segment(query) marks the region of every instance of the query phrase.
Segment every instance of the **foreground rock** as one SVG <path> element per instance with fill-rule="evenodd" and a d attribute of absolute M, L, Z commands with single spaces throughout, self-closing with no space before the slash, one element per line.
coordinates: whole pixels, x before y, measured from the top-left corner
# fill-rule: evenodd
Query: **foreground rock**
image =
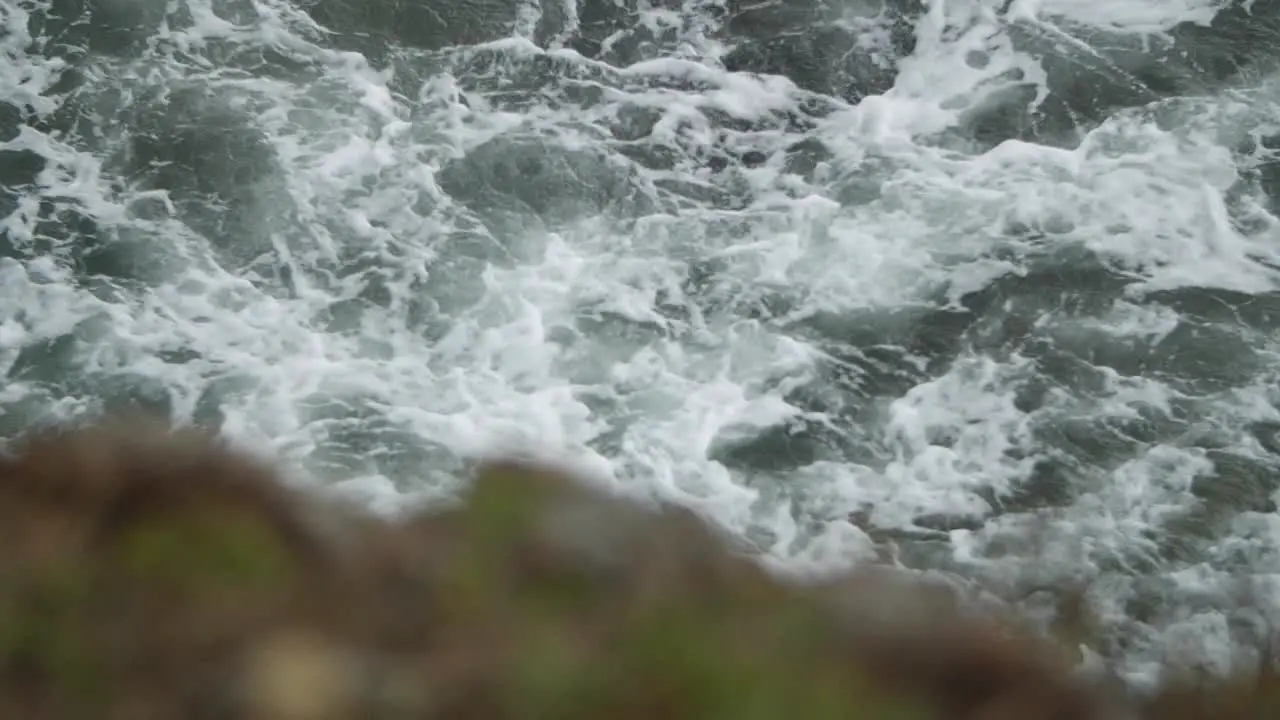
<path fill-rule="evenodd" d="M 781 586 L 750 560 L 732 555 L 695 517 L 677 509 L 650 510 L 612 499 L 547 469 L 498 463 L 482 468 L 463 507 L 389 524 L 287 489 L 268 466 L 200 436 L 132 424 L 34 437 L 0 467 L 0 716 L 18 718 L 467 718 L 930 719 L 1017 720 L 1127 717 L 1107 695 L 1072 678 L 1061 654 L 991 619 L 964 616 L 944 595 L 870 571 L 823 587 Z M 1167 696 L 1158 717 L 1260 718 L 1261 696 L 1252 686 L 1229 703 L 1205 692 Z"/>

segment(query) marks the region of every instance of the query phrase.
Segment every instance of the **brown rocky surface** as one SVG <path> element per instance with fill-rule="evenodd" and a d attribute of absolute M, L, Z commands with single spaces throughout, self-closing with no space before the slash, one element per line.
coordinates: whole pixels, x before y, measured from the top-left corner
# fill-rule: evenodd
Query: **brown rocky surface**
<path fill-rule="evenodd" d="M 0 464 L 0 718 L 242 718 L 295 720 L 365 718 L 695 719 L 1062 720 L 1127 717 L 1244 719 L 1280 717 L 1280 693 L 1270 679 L 1225 682 L 1215 688 L 1172 688 L 1152 702 L 1122 708 L 1119 698 L 1072 675 L 1064 653 L 999 618 L 962 611 L 948 594 L 873 568 L 812 587 L 781 583 L 726 545 L 687 510 L 643 507 L 610 497 L 549 468 L 500 461 L 483 466 L 460 507 L 387 522 L 284 486 L 268 462 L 238 453 L 195 431 L 174 432 L 139 422 L 36 435 Z"/>

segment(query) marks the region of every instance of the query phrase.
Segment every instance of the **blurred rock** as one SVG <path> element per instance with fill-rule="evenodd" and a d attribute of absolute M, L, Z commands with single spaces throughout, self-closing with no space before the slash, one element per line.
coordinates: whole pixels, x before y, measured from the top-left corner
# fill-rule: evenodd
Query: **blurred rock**
<path fill-rule="evenodd" d="M 553 469 L 508 462 L 481 467 L 463 505 L 390 522 L 289 488 L 268 465 L 199 433 L 119 420 L 108 425 L 34 435 L 0 465 L 0 716 L 31 718 L 246 718 L 308 720 L 351 718 L 821 718 L 1002 720 L 1120 718 L 1114 698 L 1072 675 L 1062 653 L 1003 619 L 964 611 L 951 594 L 883 569 L 867 569 L 834 581 L 805 586 L 782 584 L 755 562 L 733 552 L 687 509 L 646 507 L 613 498 Z M 1258 705 L 1235 701 L 1199 715 L 1163 714 L 1158 717 L 1245 718 Z"/>

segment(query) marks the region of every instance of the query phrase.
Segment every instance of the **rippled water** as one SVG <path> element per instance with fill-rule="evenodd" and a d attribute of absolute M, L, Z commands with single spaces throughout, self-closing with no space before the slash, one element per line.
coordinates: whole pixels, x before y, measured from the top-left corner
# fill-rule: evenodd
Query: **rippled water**
<path fill-rule="evenodd" d="M 0 0 L 0 437 L 36 424 L 142 407 L 281 455 L 330 489 L 383 511 L 450 501 L 468 464 L 491 451 L 517 449 L 571 459 L 622 493 L 678 500 L 701 513 L 783 570 L 824 571 L 879 557 L 969 580 L 1043 618 L 1051 591 L 1084 583 L 1103 632 L 1094 650 L 1136 683 L 1152 680 L 1161 661 L 1220 670 L 1251 658 L 1280 614 L 1278 341 L 1280 325 L 1280 71 L 1280 2 L 1207 0 L 369 0 Z"/>

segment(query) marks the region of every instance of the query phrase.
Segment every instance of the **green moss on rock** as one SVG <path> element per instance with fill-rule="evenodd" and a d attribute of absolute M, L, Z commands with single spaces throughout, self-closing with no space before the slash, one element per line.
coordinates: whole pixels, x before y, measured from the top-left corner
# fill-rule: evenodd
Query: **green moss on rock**
<path fill-rule="evenodd" d="M 125 528 L 114 544 L 120 571 L 144 581 L 164 582 L 188 592 L 216 592 L 220 589 L 268 589 L 281 586 L 288 582 L 294 566 L 279 538 L 260 522 L 240 517 L 175 517 L 158 516 Z"/>

